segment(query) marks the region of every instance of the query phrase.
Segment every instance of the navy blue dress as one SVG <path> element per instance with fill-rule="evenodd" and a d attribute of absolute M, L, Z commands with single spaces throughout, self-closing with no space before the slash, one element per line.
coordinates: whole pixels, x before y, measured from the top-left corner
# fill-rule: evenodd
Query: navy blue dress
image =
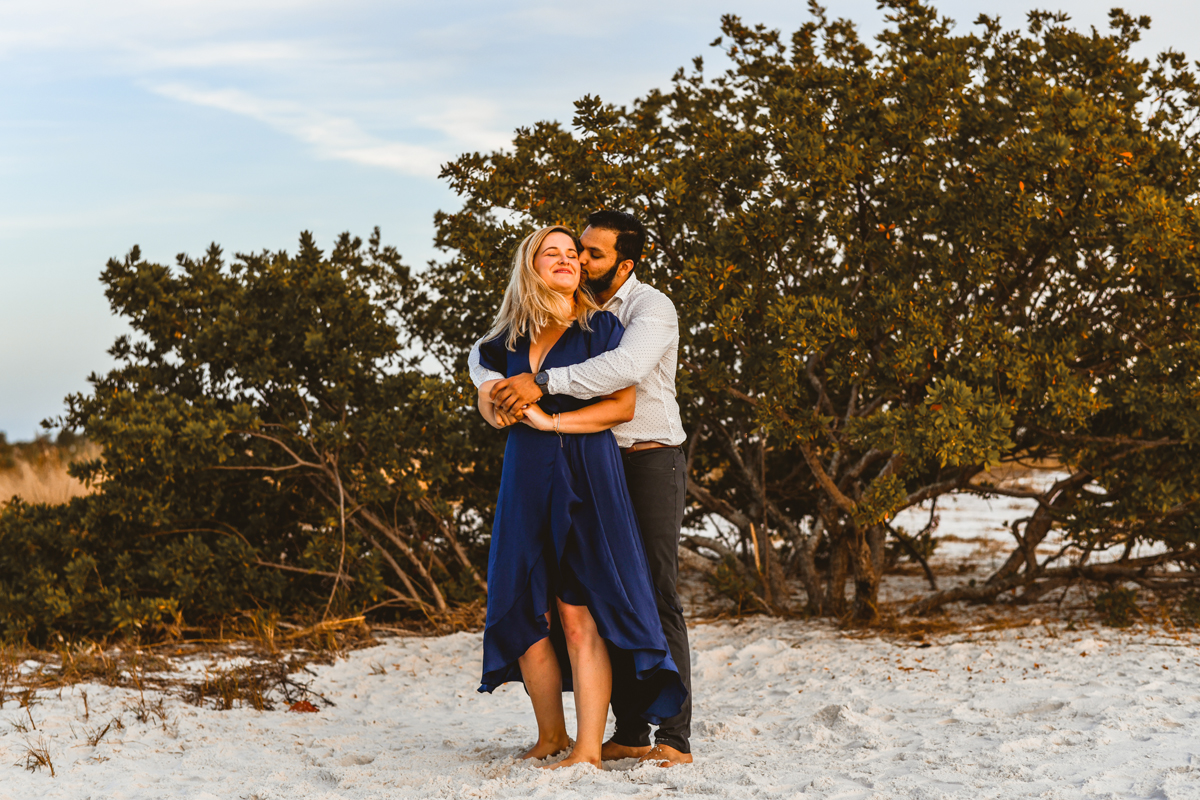
<path fill-rule="evenodd" d="M 668 649 L 658 613 L 646 556 L 625 480 L 621 456 L 612 432 L 556 435 L 518 423 L 509 429 L 489 556 L 488 595 L 481 692 L 490 692 L 503 683 L 522 680 L 518 659 L 533 644 L 553 634 L 543 615 L 555 609 L 555 596 L 572 605 L 587 605 L 607 646 L 630 652 L 646 705 L 641 717 L 656 725 L 678 713 L 687 694 Z M 573 365 L 617 347 L 624 329 L 610 312 L 598 312 L 589 319 L 590 332 L 572 324 L 544 357 L 542 369 Z M 514 351 L 507 350 L 504 335 L 480 345 L 480 365 L 509 377 L 531 371 L 528 336 L 520 338 Z M 549 394 L 538 405 L 548 414 L 573 411 L 597 401 Z M 564 691 L 571 691 L 570 664 L 558 646 Z"/>

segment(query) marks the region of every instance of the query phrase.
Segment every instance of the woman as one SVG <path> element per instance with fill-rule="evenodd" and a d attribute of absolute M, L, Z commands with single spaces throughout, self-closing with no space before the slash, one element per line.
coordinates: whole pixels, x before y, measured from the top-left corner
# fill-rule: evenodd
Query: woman
<path fill-rule="evenodd" d="M 542 759 L 568 748 L 561 691 L 575 689 L 578 736 L 571 753 L 554 768 L 585 762 L 598 767 L 611 690 L 608 645 L 629 652 L 642 685 L 646 719 L 655 724 L 677 713 L 686 695 L 662 631 L 641 538 L 626 487 L 619 451 L 610 428 L 633 417 L 636 390 L 632 386 L 611 396 L 589 400 L 553 395 L 526 409 L 525 424 L 512 426 L 506 446 L 489 559 L 489 590 L 481 691 L 489 692 L 509 680 L 524 680 L 538 723 L 538 741 L 523 757 Z M 624 331 L 614 315 L 600 310 L 581 283 L 577 241 L 567 228 L 549 226 L 527 237 L 516 250 L 509 284 L 494 326 L 480 349 L 481 365 L 507 376 L 577 363 L 616 347 Z M 479 386 L 479 411 L 497 429 L 512 423 L 489 402 L 492 381 Z M 551 640 L 564 637 L 568 663 L 563 664 Z"/>

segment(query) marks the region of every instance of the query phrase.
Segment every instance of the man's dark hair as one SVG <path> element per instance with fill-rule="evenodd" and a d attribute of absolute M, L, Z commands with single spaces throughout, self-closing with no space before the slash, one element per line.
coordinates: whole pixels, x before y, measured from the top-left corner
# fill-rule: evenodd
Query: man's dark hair
<path fill-rule="evenodd" d="M 647 237 L 645 226 L 634 216 L 625 212 L 613 210 L 599 210 L 590 214 L 587 221 L 588 227 L 612 231 L 617 234 L 616 242 L 617 264 L 627 260 L 632 260 L 635 268 L 640 261 Z"/>

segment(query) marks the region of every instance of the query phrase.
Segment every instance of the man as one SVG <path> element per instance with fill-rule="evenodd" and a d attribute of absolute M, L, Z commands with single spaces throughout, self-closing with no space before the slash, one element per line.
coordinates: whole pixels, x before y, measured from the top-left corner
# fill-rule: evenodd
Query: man
<path fill-rule="evenodd" d="M 568 395 L 583 399 L 606 395 L 636 384 L 635 418 L 612 429 L 622 453 L 628 487 L 639 522 L 652 578 L 657 588 L 658 610 L 670 650 L 689 695 L 681 712 L 658 727 L 653 748 L 650 743 L 650 726 L 637 714 L 631 663 L 614 654 L 612 708 L 617 721 L 613 737 L 603 745 L 602 760 L 636 757 L 668 766 L 693 762 L 690 747 L 691 695 L 690 658 L 686 627 L 676 589 L 678 570 L 678 542 L 685 504 L 686 464 L 681 446 L 685 439 L 676 398 L 675 385 L 679 337 L 677 313 L 670 298 L 633 275 L 646 241 L 645 227 L 631 214 L 605 210 L 592 213 L 581 236 L 580 264 L 588 285 L 603 308 L 615 314 L 626 329 L 618 348 L 579 364 L 506 378 L 479 366 L 478 342 L 469 355 L 470 376 L 477 387 L 486 381 L 501 379 L 492 391 L 492 401 L 513 420 L 520 419 L 522 407 L 537 402 L 545 394 Z"/>

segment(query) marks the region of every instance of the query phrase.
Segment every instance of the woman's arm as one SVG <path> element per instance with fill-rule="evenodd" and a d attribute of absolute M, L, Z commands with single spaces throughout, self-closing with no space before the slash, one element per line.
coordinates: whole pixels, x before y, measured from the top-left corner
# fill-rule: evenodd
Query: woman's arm
<path fill-rule="evenodd" d="M 561 433 L 593 433 L 603 431 L 633 419 L 636 401 L 636 388 L 631 386 L 602 398 L 597 402 L 584 408 L 559 415 L 557 431 Z M 531 405 L 525 409 L 525 422 L 538 430 L 555 431 L 555 422 L 552 415 L 547 414 L 536 405 Z"/>
<path fill-rule="evenodd" d="M 481 414 L 488 423 L 498 429 L 502 429 L 515 423 L 518 420 L 510 416 L 491 402 L 490 397 L 492 387 L 500 381 L 494 379 L 483 382 L 478 388 L 478 395 L 477 406 Z"/>

